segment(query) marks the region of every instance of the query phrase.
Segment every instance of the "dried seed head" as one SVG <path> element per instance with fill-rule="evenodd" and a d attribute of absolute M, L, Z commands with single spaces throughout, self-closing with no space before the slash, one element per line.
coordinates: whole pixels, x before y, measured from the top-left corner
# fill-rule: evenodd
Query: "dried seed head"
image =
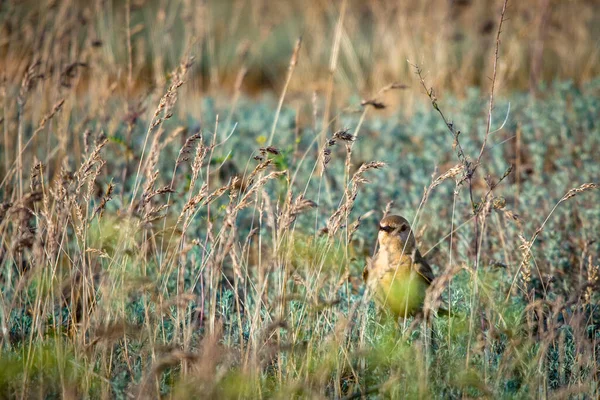
<path fill-rule="evenodd" d="M 43 167 L 42 163 L 38 161 L 33 166 L 31 170 L 30 188 L 32 192 L 37 191 L 41 185 L 41 181 L 43 172 Z"/>
<path fill-rule="evenodd" d="M 497 210 L 499 210 L 503 209 L 506 205 L 506 199 L 503 197 L 495 197 L 493 201 L 493 208 Z"/>
<path fill-rule="evenodd" d="M 355 174 L 355 176 L 359 175 L 371 169 L 379 169 L 387 165 L 383 162 L 376 161 L 372 161 L 372 162 L 363 163 L 359 169 Z"/>
<path fill-rule="evenodd" d="M 279 155 L 281 153 L 279 149 L 278 149 L 273 146 L 270 146 L 266 147 L 260 148 L 260 152 L 264 154 L 265 153 L 270 153 L 275 155 Z"/>
<path fill-rule="evenodd" d="M 437 178 L 433 181 L 430 187 L 431 190 L 441 184 L 444 180 L 456 177 L 457 175 L 461 174 L 464 169 L 463 165 L 459 164 L 451 168 Z"/>
<path fill-rule="evenodd" d="M 348 129 L 343 129 L 345 130 L 341 130 L 334 133 L 333 138 L 341 141 L 348 142 L 353 142 L 356 138 L 351 133 L 350 134 Z"/>
<path fill-rule="evenodd" d="M 322 158 L 323 166 L 326 167 L 331 160 L 331 150 L 328 148 L 324 148 L 322 152 Z"/>
<path fill-rule="evenodd" d="M 408 85 L 400 83 L 395 82 L 395 83 L 390 84 L 388 87 L 384 88 L 385 91 L 389 90 L 406 89 L 409 87 Z"/>
<path fill-rule="evenodd" d="M 104 210 L 108 202 L 112 199 L 112 195 L 114 190 L 114 183 L 110 182 L 103 197 L 102 198 L 100 203 L 95 209 L 91 219 L 92 219 L 98 214 L 100 219 L 102 217 L 103 213 Z"/>
<path fill-rule="evenodd" d="M 587 304 L 591 304 L 593 294 L 595 292 L 593 287 L 597 284 L 600 274 L 600 265 L 593 265 L 592 259 L 592 255 L 589 255 L 588 258 L 587 278 L 588 286 L 584 295 L 584 299 Z"/>
<path fill-rule="evenodd" d="M 306 199 L 301 195 L 296 198 L 290 210 L 290 214 L 295 220 L 295 216 L 309 209 L 315 208 L 318 206 L 316 202 L 312 201 L 313 200 Z"/>
<path fill-rule="evenodd" d="M 367 100 L 363 100 L 360 105 L 364 107 L 369 105 L 376 109 L 385 109 L 386 107 L 386 105 L 382 102 L 378 101 L 374 99 L 371 99 Z"/>
<path fill-rule="evenodd" d="M 574 188 L 569 190 L 563 197 L 560 202 L 565 201 L 577 195 L 578 194 L 594 189 L 599 189 L 600 185 L 599 185 L 595 183 L 585 183 L 578 188 Z"/>

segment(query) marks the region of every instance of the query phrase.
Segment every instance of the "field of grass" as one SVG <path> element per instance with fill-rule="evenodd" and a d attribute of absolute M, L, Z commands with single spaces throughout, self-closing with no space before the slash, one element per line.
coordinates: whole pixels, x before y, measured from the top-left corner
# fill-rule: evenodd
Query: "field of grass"
<path fill-rule="evenodd" d="M 289 2 L 177 2 L 132 0 L 124 2 L 2 2 L 0 10 L 0 398 L 385 398 L 594 399 L 600 397 L 600 240 L 600 66 L 598 62 L 598 14 L 592 1 L 537 2 L 532 16 L 525 6 L 510 3 L 497 41 L 502 2 L 479 5 L 458 1 L 434 7 L 426 0 L 403 6 L 390 2 Z M 374 254 L 379 219 L 388 212 L 409 219 L 421 251 L 438 276 L 427 296 L 427 305 L 448 307 L 452 315 L 390 322 L 375 305 L 361 278 L 366 259 Z M 528 42 L 532 19 L 545 44 Z"/>

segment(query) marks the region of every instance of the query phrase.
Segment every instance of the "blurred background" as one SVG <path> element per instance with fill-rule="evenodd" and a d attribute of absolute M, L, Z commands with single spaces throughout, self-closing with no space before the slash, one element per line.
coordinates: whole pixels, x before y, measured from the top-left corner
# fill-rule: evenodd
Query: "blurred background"
<path fill-rule="evenodd" d="M 504 0 L 61 0 L 0 0 L 0 398 L 129 398 L 154 398 L 174 392 L 173 398 L 240 398 L 258 391 L 266 398 L 359 398 L 365 393 L 394 398 L 598 398 L 600 339 L 600 194 L 597 183 L 600 172 L 600 2 L 596 0 L 509 0 L 498 44 L 498 28 Z M 424 256 L 449 290 L 439 293 L 459 314 L 441 326 L 439 348 L 431 358 L 411 329 L 412 342 L 397 339 L 395 325 L 381 326 L 362 279 L 367 257 L 375 253 L 378 222 L 385 210 L 407 217 Z M 488 104 L 494 73 L 496 102 Z"/>
<path fill-rule="evenodd" d="M 303 41 L 289 94 L 293 95 L 324 91 L 333 67 L 337 96 L 356 94 L 368 96 L 390 82 L 409 84 L 413 89 L 393 93 L 393 101 L 401 101 L 404 111 L 410 111 L 415 97 L 423 98 L 407 60 L 423 66 L 428 81 L 439 93 L 450 92 L 460 97 L 471 86 L 488 87 L 501 2 L 492 0 L 421 0 L 417 1 L 363 0 L 332 1 L 312 0 L 269 1 L 265 0 L 177 0 L 17 1 L 0 1 L 0 60 L 3 79 L 12 82 L 20 81 L 32 60 L 40 60 L 42 74 L 64 74 L 63 84 L 82 87 L 119 83 L 114 90 L 135 96 L 163 83 L 185 55 L 196 58 L 184 89 L 198 95 L 229 95 L 238 88 L 248 95 L 281 90 L 296 40 L 301 36 Z M 498 73 L 499 88 L 535 91 L 541 83 L 557 80 L 571 80 L 579 86 L 599 74 L 600 4 L 595 0 L 525 0 L 510 2 L 503 33 Z"/>

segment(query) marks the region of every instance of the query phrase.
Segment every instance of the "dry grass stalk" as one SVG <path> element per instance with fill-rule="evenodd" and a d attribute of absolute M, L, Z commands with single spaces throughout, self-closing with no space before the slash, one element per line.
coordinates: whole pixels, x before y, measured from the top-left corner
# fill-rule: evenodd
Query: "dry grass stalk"
<path fill-rule="evenodd" d="M 583 184 L 579 187 L 570 189 L 563 197 L 560 201 L 561 202 L 565 201 L 577 195 L 585 192 L 591 190 L 600 188 L 600 185 L 595 183 L 587 183 Z"/>
<path fill-rule="evenodd" d="M 10 103 L 0 121 L 11 133 L 15 124 L 29 139 L 21 135 L 18 168 L 7 163 L 7 183 L 27 164 L 29 144 L 45 145 L 36 135 L 48 127 L 50 148 L 43 163 L 33 160 L 29 183 L 19 177 L 20 190 L 0 184 L 6 197 L 0 205 L 0 255 L 4 289 L 0 322 L 2 344 L 9 355 L 16 348 L 26 367 L 21 398 L 30 397 L 40 384 L 39 397 L 56 381 L 65 394 L 71 385 L 78 396 L 98 390 L 106 399 L 114 395 L 122 372 L 131 388 L 142 374 L 138 397 L 157 397 L 174 382 L 192 386 L 207 397 L 219 397 L 238 384 L 266 398 L 277 391 L 317 397 L 356 398 L 370 394 L 395 396 L 416 375 L 422 395 L 430 395 L 436 389 L 426 387 L 428 352 L 417 339 L 411 347 L 395 339 L 388 349 L 388 333 L 351 296 L 362 289 L 353 283 L 365 246 L 352 241 L 369 213 L 350 219 L 368 170 L 382 168 L 383 163 L 365 163 L 351 176 L 352 150 L 368 109 L 387 107 L 377 96 L 405 86 L 392 83 L 363 103 L 362 115 L 352 134 L 347 128 L 336 132 L 320 148 L 316 162 L 328 166 L 334 144 L 346 146 L 345 176 L 327 177 L 344 187 L 340 204 L 326 222 L 331 241 L 308 236 L 298 215 L 318 207 L 307 188 L 300 192 L 287 172 L 269 170 L 287 159 L 289 146 L 263 146 L 257 153 L 258 164 L 244 182 L 236 177 L 214 186 L 210 170 L 217 141 L 205 146 L 200 131 L 187 138 L 176 158 L 172 178 L 160 174 L 160 156 L 170 152 L 173 142 L 188 129 L 181 125 L 167 135 L 165 121 L 173 115 L 188 66 L 178 68 L 148 125 L 133 187 L 142 194 L 131 199 L 135 217 L 117 209 L 131 193 L 129 170 L 136 148 L 132 144 L 145 109 L 145 98 L 121 105 L 108 59 L 106 71 L 97 67 L 98 58 L 112 51 L 111 43 L 101 52 L 74 47 L 70 40 L 81 32 L 70 24 L 54 33 L 43 23 L 31 31 L 40 39 L 50 36 L 83 61 L 72 60 L 52 44 L 39 52 L 49 74 L 42 80 L 30 65 L 19 66 L 19 76 L 32 75 L 21 83 L 16 117 Z M 564 298 L 533 300 L 525 307 L 526 323 L 507 326 L 503 311 L 485 302 L 487 293 L 477 292 L 481 282 L 471 266 L 452 264 L 453 253 L 462 254 L 462 248 L 453 248 L 454 216 L 453 207 L 449 266 L 433 284 L 425 303 L 437 308 L 444 289 L 460 271 L 472 272 L 472 315 L 458 321 L 468 323 L 469 347 L 466 355 L 482 362 L 485 378 L 472 377 L 459 391 L 478 390 L 489 398 L 498 395 L 503 380 L 512 378 L 512 368 L 528 387 L 535 387 L 536 378 L 522 370 L 545 371 L 557 348 L 561 355 L 558 364 L 560 385 L 570 385 L 567 368 L 579 382 L 571 387 L 586 390 L 595 375 L 595 343 L 585 330 L 594 316 L 586 313 L 597 290 L 599 272 L 592 254 L 581 257 L 581 286 Z M 518 227 L 524 266 L 515 279 L 533 292 L 532 245 L 545 223 L 527 240 L 518 217 L 494 191 L 511 170 L 498 180 L 487 177 L 477 203 L 471 198 L 471 219 L 476 219 L 477 260 L 487 254 L 480 248 L 496 240 L 485 230 L 494 209 Z M 458 186 L 471 180 L 482 159 L 490 129 L 496 77 L 492 82 L 486 134 L 478 160 L 472 163 L 461 150 L 458 130 L 443 116 L 459 155 L 459 164 L 432 179 L 416 215 L 432 190 L 451 178 Z M 333 105 L 333 76 L 339 60 L 352 65 L 352 14 L 338 18 L 330 66 L 331 72 L 323 129 L 328 131 Z M 88 64 L 95 69 L 98 89 L 90 92 L 91 104 L 59 101 L 49 88 L 71 86 L 74 100 L 82 99 L 76 78 Z M 135 95 L 134 68 L 140 66 L 133 50 L 141 28 L 131 28 L 128 14 L 127 103 Z M 296 44 L 270 137 L 274 137 L 279 113 L 301 48 Z M 41 92 L 49 92 L 51 112 L 31 100 L 38 77 Z M 51 371 L 54 355 L 60 371 L 55 375 L 33 375 L 39 359 Z M 160 8 L 157 18 L 158 31 L 171 32 L 170 15 Z M 599 186 L 591 183 L 567 191 L 558 204 Z M 70 22 L 73 3 L 66 3 L 48 9 L 46 14 L 63 13 Z M 245 59 L 234 86 L 237 95 L 252 64 Z M 158 53 L 152 70 L 158 76 L 170 58 Z M 312 126 L 318 133 L 319 103 L 314 91 Z M 187 2 L 184 29 L 196 18 L 204 22 Z M 448 341 L 448 357 L 453 362 L 465 353 Z M 212 57 L 214 43 L 208 29 L 201 41 Z M 124 148 L 125 157 L 103 157 L 106 150 Z M 381 385 L 363 386 L 364 377 L 388 381 Z M 189 170 L 189 192 L 170 198 L 175 188 L 187 187 Z M 70 133 L 83 132 L 83 152 Z M 498 61 L 500 26 L 496 38 L 494 78 Z M 113 116 L 112 100 L 127 111 Z M 82 161 L 73 174 L 68 165 L 81 156 Z M 433 90 L 426 89 L 436 110 L 440 110 Z M 182 210 L 172 229 L 173 206 Z M 0 47 L 14 53 L 14 44 L 0 41 Z M 531 353 L 527 341 L 535 341 L 541 350 Z M 157 236 L 168 239 L 167 246 L 156 245 Z M 571 340 L 576 344 L 573 356 L 566 353 Z M 523 364 L 523 353 L 539 358 Z M 163 231 L 153 229 L 156 222 L 163 219 Z M 380 350 L 386 353 L 382 365 L 377 365 Z M 369 363 L 360 363 L 363 353 L 369 352 Z M 402 364 L 388 366 L 389 355 Z M 420 225 L 420 235 L 435 224 Z M 128 318 L 140 320 L 142 325 L 129 325 Z M 297 114 L 296 132 L 304 128 Z M 492 354 L 499 364 L 485 364 Z M 366 10 L 386 9 L 372 4 Z M 559 388 L 554 394 L 572 394 Z M 305 150 L 312 156 L 313 143 Z M 498 63 L 498 79 L 504 75 Z M 302 152 L 303 141 L 294 145 Z M 391 201 L 383 213 L 390 214 Z M 220 73 L 211 65 L 211 74 Z M 128 137 L 119 137 L 122 128 Z"/>
<path fill-rule="evenodd" d="M 264 171 L 273 163 L 273 159 L 267 159 L 265 160 L 260 162 L 254 169 L 250 174 L 247 179 L 247 187 L 249 187 L 253 185 L 257 175 Z"/>
<path fill-rule="evenodd" d="M 587 282 L 588 286 L 585 291 L 584 300 L 585 304 L 591 304 L 593 295 L 594 295 L 594 291 L 593 287 L 599 282 L 600 276 L 600 265 L 593 265 L 592 255 L 590 254 L 587 261 Z"/>
<path fill-rule="evenodd" d="M 358 194 L 359 185 L 370 182 L 362 176 L 370 170 L 383 168 L 386 164 L 382 162 L 373 161 L 362 164 L 352 177 L 345 190 L 344 202 L 334 212 L 327 221 L 326 231 L 330 238 L 334 236 L 345 221 L 347 221 L 354 204 L 354 202 Z"/>
<path fill-rule="evenodd" d="M 239 202 L 235 208 L 236 212 L 240 210 L 249 206 L 252 202 L 251 197 L 256 193 L 270 180 L 278 178 L 283 176 L 287 174 L 287 170 L 282 171 L 274 171 L 263 177 L 251 185 L 244 195 L 241 197 Z"/>
<path fill-rule="evenodd" d="M 331 110 L 333 102 L 334 82 L 334 75 L 337 69 L 339 54 L 343 32 L 344 22 L 346 14 L 348 0 L 344 0 L 342 1 L 338 19 L 336 23 L 335 34 L 332 45 L 329 66 L 329 77 L 327 87 L 326 100 L 321 131 L 320 147 L 325 147 L 326 138 L 329 127 Z M 323 163 L 321 173 L 323 173 L 326 163 Z"/>
<path fill-rule="evenodd" d="M 190 155 L 196 141 L 202 142 L 202 132 L 197 132 L 191 136 L 186 139 L 185 143 L 180 150 L 178 156 L 176 160 L 176 167 L 180 165 L 181 163 L 186 162 L 190 159 Z M 198 149 L 203 149 L 203 147 L 198 146 L 196 152 L 196 157 L 198 157 Z"/>
<path fill-rule="evenodd" d="M 453 167 L 449 169 L 445 172 L 436 178 L 431 184 L 429 188 L 429 190 L 430 190 L 438 186 L 444 181 L 448 179 L 454 178 L 458 175 L 462 173 L 465 167 L 461 164 Z"/>
<path fill-rule="evenodd" d="M 271 132 L 267 141 L 267 145 L 271 146 L 276 130 L 279 117 L 288 88 L 290 82 L 297 63 L 302 42 L 302 38 L 301 37 L 297 39 L 290 61 L 288 69 L 288 73 L 286 79 L 282 92 L 280 96 L 272 127 Z"/>
<path fill-rule="evenodd" d="M 145 153 L 149 138 L 151 134 L 164 120 L 169 119 L 172 115 L 172 110 L 177 100 L 177 91 L 184 83 L 183 79 L 191 66 L 193 62 L 193 58 L 188 58 L 180 64 L 176 70 L 172 74 L 172 83 L 160 100 L 159 104 L 154 113 L 146 133 L 139 163 L 138 164 L 132 197 L 130 205 L 130 210 L 132 209 L 140 183 L 140 173 L 144 161 Z M 162 117 L 160 116 L 162 112 Z"/>
<path fill-rule="evenodd" d="M 309 210 L 318 206 L 317 203 L 311 200 L 307 199 L 302 195 L 297 196 L 293 203 L 291 200 L 292 193 L 290 189 L 288 196 L 289 198 L 284 209 L 288 212 L 284 212 L 280 218 L 280 223 L 278 224 L 280 232 L 287 231 L 292 225 L 295 221 L 298 215 Z"/>
<path fill-rule="evenodd" d="M 496 35 L 493 68 L 493 72 L 491 80 L 491 84 L 487 119 L 486 130 L 476 165 L 479 164 L 482 156 L 485 150 L 486 146 L 491 130 L 492 118 L 492 114 L 494 106 L 494 102 L 495 88 L 497 76 L 497 67 L 499 56 L 500 40 L 500 36 L 502 32 L 502 26 L 505 20 L 505 15 L 508 4 L 508 0 L 504 0 L 499 23 Z"/>
<path fill-rule="evenodd" d="M 577 195 L 594 189 L 598 189 L 600 185 L 593 183 L 585 183 L 579 187 L 570 189 L 554 206 L 540 226 L 536 230 L 530 239 L 528 240 L 521 236 L 520 239 L 522 243 L 520 247 L 522 254 L 522 259 L 508 292 L 506 300 L 508 301 L 517 279 L 522 272 L 523 278 L 527 283 L 530 278 L 530 273 L 529 266 L 532 255 L 531 250 L 536 240 L 543 230 L 552 215 L 559 205 Z"/>

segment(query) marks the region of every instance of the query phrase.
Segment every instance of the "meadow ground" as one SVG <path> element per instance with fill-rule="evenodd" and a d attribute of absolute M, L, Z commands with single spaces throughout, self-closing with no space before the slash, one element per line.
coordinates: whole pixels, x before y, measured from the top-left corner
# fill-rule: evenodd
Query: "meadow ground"
<path fill-rule="evenodd" d="M 600 241 L 600 88 L 597 39 L 598 12 L 592 2 L 508 4 L 500 40 L 496 40 L 503 2 L 481 5 L 462 0 L 434 7 L 426 1 L 403 6 L 391 2 L 287 3 L 271 6 L 266 2 L 129 2 L 1 3 L 0 168 L 0 398 L 507 398 L 598 398 L 600 337 Z M 428 324 L 410 318 L 397 324 L 379 313 L 361 279 L 365 260 L 374 253 L 378 220 L 386 213 L 401 213 L 411 222 L 420 248 L 438 278 L 425 301 L 451 309 L 451 317 L 433 317 Z"/>

